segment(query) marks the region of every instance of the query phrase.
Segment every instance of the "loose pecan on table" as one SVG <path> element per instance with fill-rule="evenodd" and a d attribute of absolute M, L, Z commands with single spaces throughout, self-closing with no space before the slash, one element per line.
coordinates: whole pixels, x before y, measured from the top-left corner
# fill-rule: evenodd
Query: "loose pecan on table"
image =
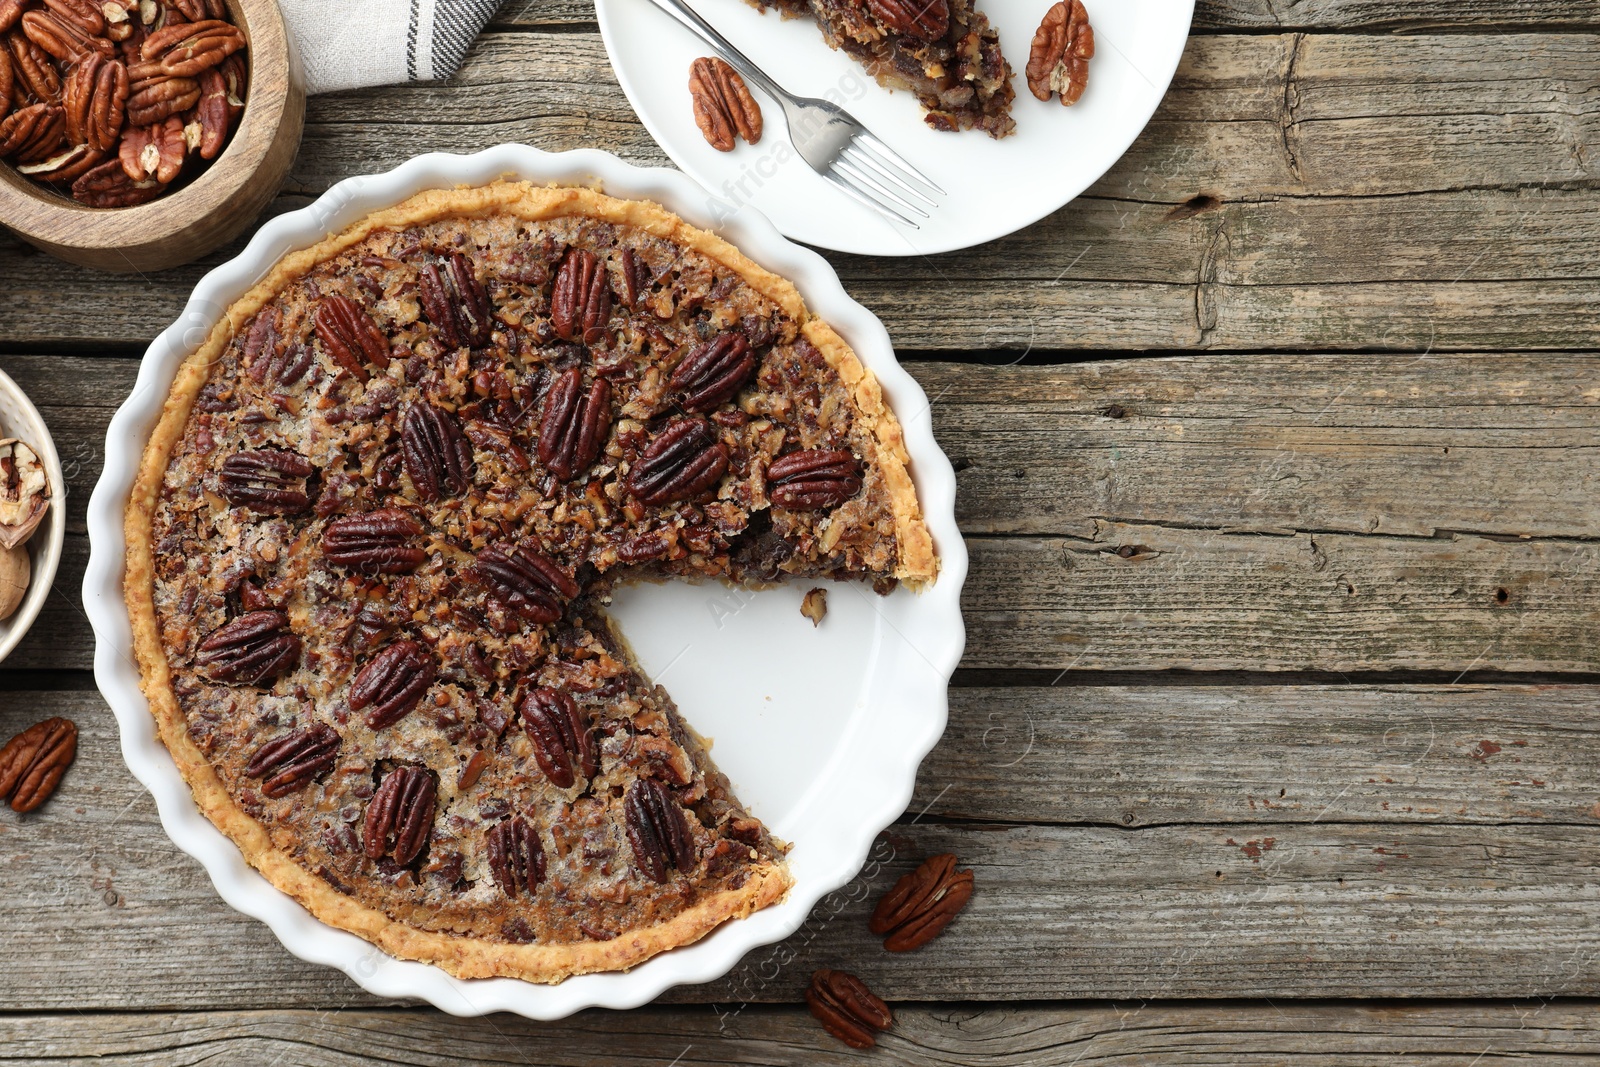
<path fill-rule="evenodd" d="M 540 551 L 530 538 L 515 545 L 491 545 L 479 552 L 467 577 L 484 588 L 488 595 L 506 609 L 539 624 L 552 623 L 561 617 L 564 602 L 578 595 L 580 588 L 574 579 Z"/>
<path fill-rule="evenodd" d="M 514 816 L 501 822 L 489 830 L 486 836 L 489 867 L 497 885 L 509 897 L 516 898 L 523 889 L 531 894 L 544 879 L 546 867 L 544 852 L 537 832 L 520 816 Z"/>
<path fill-rule="evenodd" d="M 627 477 L 627 488 L 645 505 L 656 506 L 695 496 L 713 486 L 729 468 L 729 453 L 704 418 L 682 418 L 670 422 L 662 432 L 653 439 L 634 463 Z"/>
<path fill-rule="evenodd" d="M 902 877 L 877 905 L 869 922 L 869 930 L 876 935 L 885 936 L 884 947 L 890 952 L 904 952 L 919 948 L 942 932 L 967 903 L 973 893 L 974 877 L 970 870 L 956 870 L 958 859 L 952 854 L 941 854 L 928 858 L 912 872 Z"/>
<path fill-rule="evenodd" d="M 364 824 L 364 852 L 369 859 L 378 860 L 389 854 L 401 867 L 412 862 L 422 850 L 431 833 L 437 785 L 431 773 L 421 767 L 403 766 L 391 771 L 385 776 L 370 800 Z"/>
<path fill-rule="evenodd" d="M 450 348 L 483 347 L 489 343 L 492 333 L 491 307 L 486 290 L 476 277 L 471 261 L 459 252 L 452 252 L 444 257 L 428 261 L 420 271 L 418 293 L 425 314 Z"/>
<path fill-rule="evenodd" d="M 1053 92 L 1059 93 L 1063 106 L 1074 104 L 1082 95 L 1086 86 L 1090 59 L 1094 56 L 1094 35 L 1082 0 L 1060 0 L 1047 11 L 1034 37 L 1025 71 L 1028 86 L 1035 97 L 1047 102 Z"/>
<path fill-rule="evenodd" d="M 401 427 L 402 453 L 404 466 L 419 496 L 427 502 L 437 502 L 449 496 L 460 496 L 471 486 L 474 468 L 473 449 L 455 416 L 424 400 L 419 400 L 407 409 Z"/>
<path fill-rule="evenodd" d="M 547 395 L 541 420 L 537 452 L 540 462 L 562 481 L 570 480 L 593 464 L 604 446 L 611 421 L 611 390 L 605 379 L 597 378 L 584 391 L 582 368 L 575 365 L 561 373 Z"/>
<path fill-rule="evenodd" d="M 868 10 L 893 33 L 929 41 L 936 41 L 944 38 L 949 29 L 950 15 L 948 0 L 867 0 Z"/>
<path fill-rule="evenodd" d="M 236 453 L 224 461 L 219 476 L 220 494 L 232 505 L 263 514 L 295 515 L 310 510 L 311 502 L 306 480 L 315 472 L 314 464 L 297 453 L 276 449 L 262 449 Z M 103 168 L 97 168 L 84 178 L 97 174 Z"/>
<path fill-rule="evenodd" d="M 287 796 L 330 771 L 336 765 L 340 741 L 339 735 L 328 725 L 319 723 L 292 732 L 262 746 L 245 768 L 245 775 L 263 780 L 261 791 L 267 797 L 276 799 Z"/>
<path fill-rule="evenodd" d="M 557 336 L 564 340 L 594 345 L 602 341 L 612 310 L 612 295 L 608 272 L 594 253 L 583 249 L 574 249 L 565 256 L 558 270 L 551 297 L 551 325 Z"/>
<path fill-rule="evenodd" d="M 667 786 L 657 779 L 641 777 L 630 787 L 625 800 L 626 830 L 638 868 L 655 882 L 666 882 L 669 867 L 685 872 L 692 870 L 696 863 L 695 849 L 682 806 Z"/>
<path fill-rule="evenodd" d="M 696 124 L 709 144 L 720 152 L 732 151 L 739 136 L 751 144 L 758 143 L 762 135 L 763 123 L 761 111 L 742 78 L 734 68 L 720 58 L 702 57 L 693 61 L 690 68 L 689 85 Z"/>
<path fill-rule="evenodd" d="M 367 310 L 348 297 L 335 295 L 324 298 L 318 305 L 314 318 L 315 332 L 332 358 L 342 367 L 362 382 L 369 379 L 369 366 L 384 369 L 389 366 L 389 342 Z"/>
<path fill-rule="evenodd" d="M 437 664 L 433 654 L 416 641 L 407 639 L 393 642 L 366 664 L 356 676 L 350 688 L 349 703 L 353 711 L 367 711 L 365 723 L 372 730 L 384 729 L 400 721 L 419 704 L 437 677 Z"/>
<path fill-rule="evenodd" d="M 756 360 L 745 334 L 734 331 L 725 331 L 693 348 L 673 371 L 668 386 L 681 398 L 679 403 L 684 410 L 694 413 L 709 413 L 733 397 L 756 370 Z"/>
<path fill-rule="evenodd" d="M 413 571 L 427 559 L 427 553 L 417 542 L 424 532 L 420 523 L 407 512 L 397 508 L 383 508 L 331 521 L 323 532 L 321 543 L 324 556 L 329 562 L 363 574 L 401 574 Z"/>
<path fill-rule="evenodd" d="M 849 451 L 816 449 L 791 453 L 771 462 L 767 472 L 770 498 L 774 504 L 793 510 L 820 510 L 834 507 L 855 495 L 863 484 L 858 462 Z"/>
<path fill-rule="evenodd" d="M 852 1048 L 869 1049 L 876 1045 L 876 1032 L 888 1031 L 893 1024 L 893 1017 L 887 1005 L 870 991 L 860 978 L 848 972 L 820 969 L 814 973 L 805 995 L 809 1010 L 828 1032 Z"/>
<path fill-rule="evenodd" d="M 51 796 L 75 757 L 77 734 L 76 725 L 66 718 L 53 717 L 28 728 L 11 739 L 0 751 L 0 800 L 8 800 L 14 812 L 23 813 L 35 810 Z"/>
<path fill-rule="evenodd" d="M 598 746 L 588 720 L 568 693 L 541 687 L 531 690 L 523 699 L 519 708 L 524 730 L 534 749 L 536 761 L 552 784 L 560 788 L 571 788 L 579 774 L 586 779 L 593 777 L 599 769 Z"/>
<path fill-rule="evenodd" d="M 274 610 L 260 610 L 241 615 L 207 636 L 197 647 L 196 664 L 202 672 L 216 682 L 258 685 L 275 679 L 298 666 L 302 649 L 301 639 L 290 630 L 289 620 L 284 613 Z"/>

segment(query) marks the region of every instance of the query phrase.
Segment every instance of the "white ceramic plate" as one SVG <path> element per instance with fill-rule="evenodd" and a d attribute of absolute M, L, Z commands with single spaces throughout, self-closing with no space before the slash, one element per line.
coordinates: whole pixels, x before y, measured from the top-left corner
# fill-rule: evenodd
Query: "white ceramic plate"
<path fill-rule="evenodd" d="M 471 156 L 423 155 L 384 175 L 348 179 L 309 206 L 264 225 L 243 253 L 202 279 L 179 320 L 156 339 L 145 356 L 136 387 L 108 428 L 106 468 L 88 507 L 92 553 L 84 584 L 84 601 L 96 634 L 96 679 L 120 722 L 125 760 L 154 796 L 171 839 L 203 864 L 228 904 L 267 923 L 294 955 L 338 968 L 376 995 L 420 998 L 458 1016 L 509 1010 L 536 1019 L 555 1019 L 590 1006 L 625 1008 L 645 1003 L 673 985 L 705 982 L 723 976 L 748 950 L 795 932 L 821 896 L 847 883 L 862 866 L 877 832 L 906 809 L 918 764 L 945 728 L 947 682 L 965 643 L 958 602 L 968 559 L 954 520 L 955 474 L 933 438 L 927 397 L 895 360 L 886 331 L 875 317 L 846 296 L 831 268 L 817 255 L 783 239 L 764 218 L 749 209 L 719 222 L 705 210 L 705 192 L 676 171 L 636 169 L 596 150 L 553 154 L 509 144 Z M 139 456 L 181 361 L 205 337 L 223 309 L 285 255 L 423 189 L 482 183 L 504 176 L 570 184 L 599 182 L 608 193 L 657 200 L 695 224 L 714 228 L 758 262 L 795 282 L 812 310 L 836 326 L 878 378 L 904 425 L 915 480 L 944 566 L 937 585 L 919 597 L 903 589 L 884 599 L 853 585 L 833 588 L 825 623 L 815 632 L 798 611 L 802 587 L 755 593 L 712 585 L 650 586 L 619 595 L 616 611 L 646 670 L 669 687 L 687 718 L 715 743 L 714 756 L 753 811 L 793 847 L 790 858 L 796 885 L 781 904 L 725 926 L 697 944 L 658 956 L 628 973 L 585 975 L 548 987 L 507 979 L 463 981 L 429 965 L 393 959 L 359 938 L 322 925 L 248 866 L 232 843 L 201 816 L 154 729 L 129 651 L 132 635 L 121 592 L 125 550 L 122 523 Z"/>
<path fill-rule="evenodd" d="M 785 235 L 808 244 L 845 252 L 893 256 L 931 254 L 965 248 L 1007 235 L 1059 209 L 1093 183 L 1127 150 L 1154 112 L 1177 68 L 1191 21 L 1194 0 L 1086 0 L 1097 46 L 1085 94 L 1070 108 L 1032 98 L 1022 72 L 1034 33 L 1053 0 L 978 0 L 997 30 L 1014 72 L 1016 133 L 998 142 L 980 132 L 939 133 L 923 124 L 921 108 L 908 92 L 883 90 L 843 53 L 830 50 L 810 19 L 783 20 L 776 12 L 762 14 L 742 0 L 689 0 L 696 10 L 775 80 L 799 96 L 826 98 L 842 106 L 949 194 L 916 231 L 885 220 L 832 187 L 791 151 L 779 104 L 753 89 L 763 111 L 765 131 L 761 142 L 721 154 L 708 145 L 694 123 L 687 83 L 690 62 L 712 52 L 696 36 L 648 0 L 595 0 L 602 34 L 621 85 L 644 125 L 672 159 L 715 194 L 712 211 L 750 204 L 764 212 Z"/>
<path fill-rule="evenodd" d="M 30 584 L 18 609 L 7 619 L 0 622 L 0 662 L 13 651 L 32 625 L 49 595 L 62 553 L 66 521 L 66 487 L 60 460 L 44 420 L 29 399 L 9 376 L 0 372 L 0 440 L 16 438 L 28 444 L 40 458 L 45 468 L 52 496 L 50 511 L 26 544 L 32 558 Z"/>

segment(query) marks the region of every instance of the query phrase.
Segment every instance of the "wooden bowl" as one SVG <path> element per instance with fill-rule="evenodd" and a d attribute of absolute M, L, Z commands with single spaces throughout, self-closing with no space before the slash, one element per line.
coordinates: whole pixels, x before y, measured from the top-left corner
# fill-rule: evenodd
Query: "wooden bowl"
<path fill-rule="evenodd" d="M 160 270 L 195 260 L 235 237 L 254 220 L 281 188 L 298 150 L 304 123 L 305 101 L 304 81 L 291 40 L 276 0 L 226 0 L 232 19 L 249 41 L 250 80 L 246 104 L 226 149 L 197 177 L 178 190 L 141 206 L 106 209 L 90 208 L 18 174 L 10 165 L 0 163 L 0 221 L 29 244 L 69 262 L 102 270 L 128 272 Z"/>

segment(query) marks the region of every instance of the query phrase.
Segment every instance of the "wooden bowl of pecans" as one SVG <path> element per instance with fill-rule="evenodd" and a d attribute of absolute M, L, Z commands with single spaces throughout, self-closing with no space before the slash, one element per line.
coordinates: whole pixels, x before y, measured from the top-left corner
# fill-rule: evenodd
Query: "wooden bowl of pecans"
<path fill-rule="evenodd" d="M 297 153 L 304 121 L 305 86 L 277 0 L 0 0 L 0 163 L 0 222 L 30 244 L 69 262 L 114 272 L 153 271 L 191 262 L 236 236 L 257 217 L 280 188 Z"/>

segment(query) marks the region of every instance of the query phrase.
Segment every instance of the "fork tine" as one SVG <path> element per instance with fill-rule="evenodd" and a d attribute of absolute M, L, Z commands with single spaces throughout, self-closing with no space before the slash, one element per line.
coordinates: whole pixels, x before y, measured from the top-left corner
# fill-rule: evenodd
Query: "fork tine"
<path fill-rule="evenodd" d="M 821 172 L 824 178 L 859 203 L 887 219 L 899 222 L 913 229 L 920 229 L 919 225 L 912 220 L 901 215 L 862 192 L 831 169 Z"/>
<path fill-rule="evenodd" d="M 888 183 L 890 188 L 898 193 L 916 198 L 931 208 L 937 206 L 936 201 L 921 192 L 891 170 L 889 165 L 878 162 L 867 150 L 859 149 L 852 145 L 840 154 L 856 166 L 868 168 Z"/>
<path fill-rule="evenodd" d="M 924 218 L 931 217 L 928 212 L 900 196 L 871 174 L 850 160 L 841 156 L 835 159 L 832 168 L 849 180 L 864 192 L 881 202 L 886 201 L 895 208 L 908 212 L 913 212 Z"/>
<path fill-rule="evenodd" d="M 925 187 L 940 195 L 948 195 L 945 190 L 929 179 L 864 127 L 854 138 L 854 143 L 862 146 L 864 151 L 874 151 L 881 158 L 897 167 L 908 176 L 921 183 Z"/>

